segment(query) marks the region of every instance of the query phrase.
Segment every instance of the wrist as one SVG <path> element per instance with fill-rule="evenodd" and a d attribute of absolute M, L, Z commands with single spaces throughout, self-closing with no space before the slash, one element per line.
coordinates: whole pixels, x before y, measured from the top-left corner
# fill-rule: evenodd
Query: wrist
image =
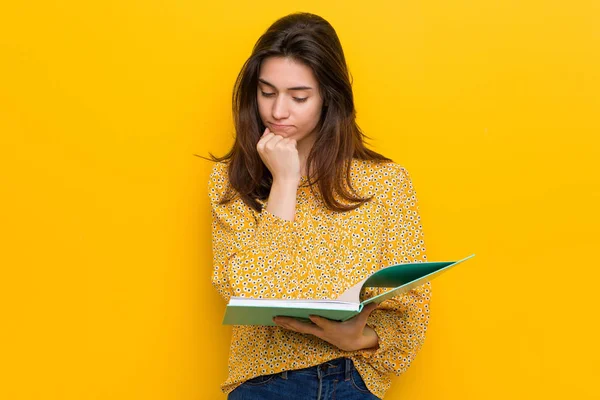
<path fill-rule="evenodd" d="M 278 187 L 283 189 L 292 188 L 297 189 L 300 183 L 300 177 L 296 178 L 283 178 L 275 177 L 272 183 L 272 187 Z"/>
<path fill-rule="evenodd" d="M 284 180 L 278 179 L 273 181 L 270 191 L 267 207 L 267 211 L 283 219 L 290 221 L 294 221 L 298 186 L 299 183 L 296 183 L 292 180 Z"/>

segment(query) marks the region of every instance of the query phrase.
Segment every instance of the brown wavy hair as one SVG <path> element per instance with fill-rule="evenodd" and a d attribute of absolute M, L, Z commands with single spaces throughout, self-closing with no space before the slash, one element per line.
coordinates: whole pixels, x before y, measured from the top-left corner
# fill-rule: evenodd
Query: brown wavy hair
<path fill-rule="evenodd" d="M 365 147 L 365 138 L 371 139 L 363 133 L 357 124 L 351 80 L 340 41 L 333 27 L 319 15 L 298 12 L 285 16 L 275 21 L 257 41 L 250 56 L 244 64 L 236 79 L 233 92 L 232 105 L 236 135 L 233 147 L 225 156 L 218 157 L 209 152 L 212 161 L 228 163 L 228 177 L 231 189 L 219 204 L 230 202 L 237 192 L 247 205 L 260 212 L 261 206 L 256 199 L 266 200 L 269 196 L 273 178 L 271 173 L 260 158 L 256 146 L 265 128 L 258 111 L 257 92 L 258 76 L 261 64 L 267 57 L 288 57 L 311 68 L 319 85 L 323 104 L 320 120 L 317 125 L 317 138 L 307 158 L 308 183 L 315 195 L 312 184 L 318 184 L 320 196 L 327 207 L 334 211 L 347 211 L 355 209 L 373 197 L 361 198 L 351 186 L 350 169 L 352 159 L 373 160 L 380 162 L 393 161 Z M 343 199 L 357 204 L 345 204 L 335 199 L 334 192 L 340 195 Z"/>

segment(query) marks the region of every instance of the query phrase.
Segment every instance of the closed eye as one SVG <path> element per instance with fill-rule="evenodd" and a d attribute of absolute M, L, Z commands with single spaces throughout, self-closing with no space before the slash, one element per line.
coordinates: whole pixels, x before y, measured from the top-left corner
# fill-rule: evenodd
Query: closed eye
<path fill-rule="evenodd" d="M 265 97 L 271 97 L 275 95 L 275 93 L 266 93 L 268 92 L 261 91 L 262 96 Z M 306 101 L 308 99 L 306 98 L 301 98 L 293 97 L 294 100 L 301 103 Z"/>

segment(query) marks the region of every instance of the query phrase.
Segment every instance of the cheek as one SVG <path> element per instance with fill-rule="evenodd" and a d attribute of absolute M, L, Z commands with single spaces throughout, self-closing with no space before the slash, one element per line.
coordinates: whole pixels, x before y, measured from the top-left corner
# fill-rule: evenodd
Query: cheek
<path fill-rule="evenodd" d="M 260 98 L 258 99 L 257 100 L 258 110 L 260 115 L 262 119 L 266 119 L 265 118 L 268 113 L 268 107 Z"/>
<path fill-rule="evenodd" d="M 305 118 L 306 123 L 311 125 L 312 126 L 316 125 L 318 123 L 321 113 L 321 107 L 315 106 L 314 106 L 309 109 L 305 110 Z"/>

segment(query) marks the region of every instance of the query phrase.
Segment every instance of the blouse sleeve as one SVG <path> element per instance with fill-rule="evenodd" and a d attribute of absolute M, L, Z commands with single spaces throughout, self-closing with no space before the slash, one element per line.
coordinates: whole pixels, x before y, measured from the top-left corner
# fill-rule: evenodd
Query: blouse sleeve
<path fill-rule="evenodd" d="M 294 261 L 293 256 L 296 248 L 295 222 L 283 219 L 267 211 L 266 207 L 258 214 L 238 198 L 224 204 L 218 203 L 224 193 L 228 181 L 226 177 L 227 171 L 225 164 L 216 163 L 211 173 L 208 186 L 211 209 L 212 245 L 213 258 L 212 283 L 224 300 L 228 302 L 231 296 L 254 297 L 272 297 L 281 287 L 281 278 L 292 274 Z M 281 296 L 286 297 L 284 292 Z"/>
<path fill-rule="evenodd" d="M 399 376 L 406 371 L 423 345 L 429 320 L 429 305 L 431 293 L 431 283 L 427 282 L 401 295 L 382 302 L 379 307 L 370 314 L 366 324 L 376 331 L 379 338 L 379 347 L 374 350 L 365 349 L 359 353 L 374 368 L 382 373 L 393 373 Z M 417 198 L 408 172 L 399 165 L 389 194 L 386 198 L 386 207 L 387 211 L 383 243 L 384 248 L 381 267 L 409 262 L 426 262 L 424 238 L 418 208 Z M 365 290 L 365 298 L 382 293 L 385 288 L 371 288 Z"/>

